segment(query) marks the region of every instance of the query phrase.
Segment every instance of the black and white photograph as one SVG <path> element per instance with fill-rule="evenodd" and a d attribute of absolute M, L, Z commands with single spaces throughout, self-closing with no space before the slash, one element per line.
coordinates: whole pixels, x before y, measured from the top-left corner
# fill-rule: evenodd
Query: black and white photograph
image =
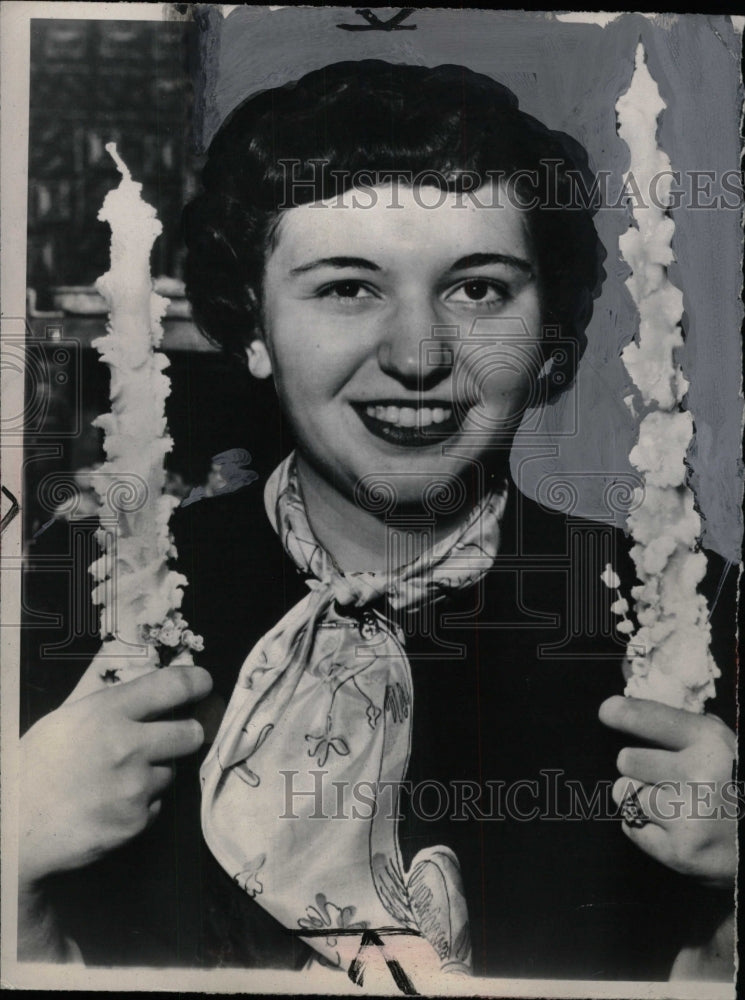
<path fill-rule="evenodd" d="M 2 986 L 13 989 L 412 996 L 736 998 L 736 897 L 742 793 L 737 754 L 738 603 L 743 525 L 742 17 L 725 14 L 586 13 L 450 8 L 8 2 L 2 4 L 1 650 L 2 654 Z"/>

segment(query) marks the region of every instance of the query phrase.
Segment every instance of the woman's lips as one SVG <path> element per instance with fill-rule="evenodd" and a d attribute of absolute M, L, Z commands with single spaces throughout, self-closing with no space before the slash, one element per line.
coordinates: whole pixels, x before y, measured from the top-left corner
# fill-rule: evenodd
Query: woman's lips
<path fill-rule="evenodd" d="M 445 402 L 439 402 L 429 405 L 409 405 L 387 401 L 353 404 L 354 409 L 367 429 L 376 436 L 391 443 L 408 447 L 425 447 L 434 445 L 451 436 L 459 430 L 459 424 L 454 408 Z"/>

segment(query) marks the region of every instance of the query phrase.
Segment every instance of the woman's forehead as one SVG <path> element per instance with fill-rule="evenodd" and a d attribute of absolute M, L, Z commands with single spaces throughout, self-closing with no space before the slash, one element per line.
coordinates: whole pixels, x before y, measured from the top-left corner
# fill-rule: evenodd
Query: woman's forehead
<path fill-rule="evenodd" d="M 402 184 L 387 184 L 373 187 L 352 187 L 340 196 L 291 208 L 283 212 L 275 232 L 274 249 L 271 258 L 276 265 L 294 269 L 311 262 L 312 257 L 370 256 L 384 266 L 413 253 L 432 259 L 458 258 L 472 253 L 488 253 L 510 255 L 531 261 L 532 254 L 527 212 L 512 199 L 503 197 L 490 185 L 471 193 L 451 192 L 429 185 L 414 187 Z"/>

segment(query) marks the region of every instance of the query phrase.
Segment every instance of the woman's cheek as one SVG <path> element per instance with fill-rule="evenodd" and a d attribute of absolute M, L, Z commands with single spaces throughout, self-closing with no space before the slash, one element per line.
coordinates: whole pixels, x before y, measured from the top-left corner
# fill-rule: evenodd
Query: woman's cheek
<path fill-rule="evenodd" d="M 483 385 L 483 394 L 486 402 L 501 408 L 506 407 L 511 409 L 515 408 L 522 409 L 529 396 L 533 378 L 530 373 L 518 368 L 514 370 L 503 370 L 490 375 Z"/>
<path fill-rule="evenodd" d="M 487 430 L 491 423 L 502 425 L 506 420 L 513 422 L 521 416 L 531 401 L 532 388 L 535 383 L 536 374 L 535 365 L 530 366 L 527 362 L 510 358 L 485 365 L 462 398 L 473 400 L 471 419 L 479 424 L 482 430 Z M 455 394 L 456 398 L 461 395 L 456 388 Z"/>

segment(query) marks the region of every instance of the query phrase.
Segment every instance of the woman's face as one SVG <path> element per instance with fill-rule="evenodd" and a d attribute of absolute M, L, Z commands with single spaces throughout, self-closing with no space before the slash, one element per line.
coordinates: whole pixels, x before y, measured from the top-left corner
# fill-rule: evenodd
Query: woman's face
<path fill-rule="evenodd" d="M 263 287 L 264 342 L 252 345 L 254 373 L 267 374 L 270 366 L 284 411 L 291 422 L 301 460 L 335 490 L 352 497 L 359 480 L 371 475 L 390 484 L 402 504 L 416 504 L 433 477 L 458 476 L 473 484 L 475 470 L 483 466 L 496 440 L 508 444 L 541 367 L 541 319 L 540 280 L 525 213 L 513 205 L 481 197 L 482 207 L 461 195 L 425 188 L 384 186 L 347 192 L 342 198 L 294 208 L 283 213 L 266 266 Z"/>

